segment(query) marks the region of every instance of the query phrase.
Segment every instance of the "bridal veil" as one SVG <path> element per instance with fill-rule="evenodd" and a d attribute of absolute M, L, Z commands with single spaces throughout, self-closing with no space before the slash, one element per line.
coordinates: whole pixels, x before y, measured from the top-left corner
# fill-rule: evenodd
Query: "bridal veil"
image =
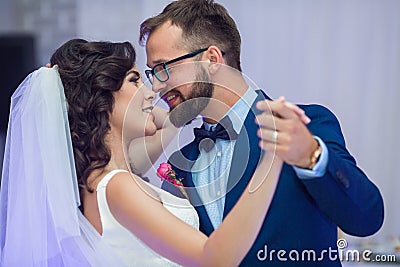
<path fill-rule="evenodd" d="M 5 150 L 1 185 L 0 212 L 0 266 L 123 266 L 109 247 L 101 241 L 101 237 L 83 215 L 78 208 L 80 204 L 68 119 L 67 106 L 62 84 L 56 66 L 52 68 L 42 67 L 29 75 L 16 90 L 11 99 L 11 108 Z"/>

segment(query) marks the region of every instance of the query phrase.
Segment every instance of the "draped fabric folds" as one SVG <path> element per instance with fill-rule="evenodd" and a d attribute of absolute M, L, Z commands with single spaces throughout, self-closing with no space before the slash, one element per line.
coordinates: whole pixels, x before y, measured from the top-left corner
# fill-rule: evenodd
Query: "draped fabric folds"
<path fill-rule="evenodd" d="M 10 115 L 3 166 L 0 202 L 0 266 L 124 266 L 102 240 L 101 237 L 84 217 L 78 208 L 80 204 L 67 113 L 67 103 L 65 98 L 62 84 L 56 67 L 50 68 L 43 67 L 30 74 L 21 84 L 12 96 Z"/>

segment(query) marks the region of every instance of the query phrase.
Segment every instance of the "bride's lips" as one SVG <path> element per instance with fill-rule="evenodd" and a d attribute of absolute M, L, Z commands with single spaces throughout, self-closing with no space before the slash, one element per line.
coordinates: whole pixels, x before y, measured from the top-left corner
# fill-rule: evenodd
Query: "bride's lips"
<path fill-rule="evenodd" d="M 142 111 L 147 114 L 148 114 L 149 117 L 153 122 L 155 118 L 153 114 L 152 115 L 152 111 L 154 107 L 153 106 L 150 106 L 143 108 Z"/>

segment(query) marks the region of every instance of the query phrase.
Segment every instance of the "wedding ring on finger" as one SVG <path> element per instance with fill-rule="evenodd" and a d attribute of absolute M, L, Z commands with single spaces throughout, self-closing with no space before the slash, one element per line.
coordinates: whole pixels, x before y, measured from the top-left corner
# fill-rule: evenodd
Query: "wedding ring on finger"
<path fill-rule="evenodd" d="M 278 133 L 275 129 L 272 133 L 272 142 L 276 143 L 278 138 Z"/>

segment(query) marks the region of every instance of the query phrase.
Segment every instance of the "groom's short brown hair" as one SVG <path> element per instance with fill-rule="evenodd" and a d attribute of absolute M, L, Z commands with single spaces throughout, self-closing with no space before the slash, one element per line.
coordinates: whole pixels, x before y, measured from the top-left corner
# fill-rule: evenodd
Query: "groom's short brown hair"
<path fill-rule="evenodd" d="M 149 18 L 142 23 L 140 27 L 140 33 L 139 42 L 144 45 L 149 35 L 161 25 L 168 21 L 182 29 L 183 43 L 182 45 L 191 51 L 210 46 L 215 44 L 221 51 L 225 52 L 225 58 L 228 65 L 240 71 L 241 71 L 240 54 L 241 38 L 235 22 L 223 6 L 211 0 L 178 0 L 167 5 L 161 13 L 156 16 Z"/>

